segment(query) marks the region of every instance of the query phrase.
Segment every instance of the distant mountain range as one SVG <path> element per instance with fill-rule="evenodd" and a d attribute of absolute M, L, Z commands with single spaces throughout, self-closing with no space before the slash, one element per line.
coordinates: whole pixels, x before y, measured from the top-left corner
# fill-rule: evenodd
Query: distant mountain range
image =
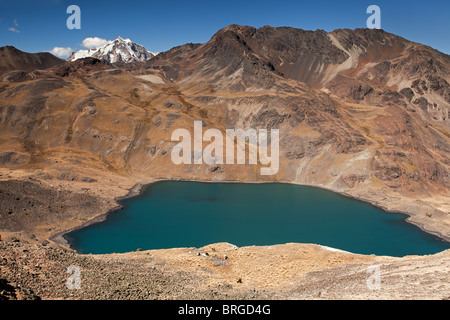
<path fill-rule="evenodd" d="M 132 62 L 144 62 L 155 56 L 157 53 L 150 52 L 140 45 L 135 43 L 129 39 L 124 39 L 119 36 L 119 37 L 103 46 L 86 50 L 80 50 L 72 54 L 67 60 L 69 61 L 73 61 L 84 58 L 90 57 L 98 59 L 104 62 L 112 63 L 119 62 L 131 63 Z"/>

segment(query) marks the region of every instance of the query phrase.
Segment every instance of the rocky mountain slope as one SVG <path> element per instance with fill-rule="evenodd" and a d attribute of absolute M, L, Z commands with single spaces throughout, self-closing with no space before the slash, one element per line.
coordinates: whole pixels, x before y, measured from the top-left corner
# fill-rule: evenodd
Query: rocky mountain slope
<path fill-rule="evenodd" d="M 189 300 L 214 299 L 240 300 L 249 299 L 271 300 L 278 299 L 320 299 L 331 300 L 348 299 L 371 300 L 375 299 L 438 300 L 450 300 L 450 250 L 428 257 L 412 256 L 398 258 L 357 255 L 338 251 L 312 244 L 288 244 L 269 246 L 236 247 L 228 243 L 218 243 L 199 248 L 182 248 L 159 250 L 139 251 L 121 254 L 93 255 L 79 255 L 44 242 L 39 238 L 23 240 L 8 235 L 0 244 L 0 299 L 121 299 L 149 299 L 185 299 Z M 66 285 L 69 275 L 66 269 L 71 265 L 80 267 L 80 289 L 68 289 Z M 371 273 L 367 271 L 375 266 L 380 268 L 380 286 L 377 290 L 369 286 Z"/>
<path fill-rule="evenodd" d="M 123 62 L 127 63 L 138 62 L 143 62 L 148 60 L 157 55 L 147 50 L 142 46 L 133 42 L 129 39 L 122 39 L 119 35 L 119 37 L 103 46 L 86 50 L 80 50 L 72 54 L 67 60 L 72 61 L 89 57 L 98 59 L 102 61 L 110 63 Z"/>
<path fill-rule="evenodd" d="M 47 52 L 34 53 L 34 54 L 23 52 L 11 46 L 6 46 L 4 47 L 0 47 L 0 72 L 12 71 L 14 70 L 27 71 L 43 69 L 47 69 L 60 64 L 64 63 L 64 60 L 58 58 Z"/>
<path fill-rule="evenodd" d="M 18 70 L 21 54 L 0 71 L 0 198 L 3 204 L 0 210 L 0 230 L 15 232 L 23 231 L 47 239 L 60 239 L 60 233 L 101 218 L 109 210 L 117 207 L 116 199 L 136 192 L 133 187 L 161 179 L 215 181 L 274 181 L 310 185 L 328 189 L 372 203 L 383 208 L 408 214 L 408 221 L 445 239 L 450 239 L 450 130 L 449 109 L 450 57 L 431 48 L 379 30 L 306 31 L 290 28 L 258 28 L 232 25 L 217 32 L 207 43 L 182 45 L 160 54 L 148 61 L 128 64 L 110 64 L 92 57 L 60 63 L 58 59 L 53 67 L 44 69 L 40 64 Z M 175 165 L 169 156 L 176 143 L 170 140 L 174 129 L 185 128 L 192 132 L 194 120 L 203 120 L 204 129 L 280 129 L 280 169 L 275 176 L 261 176 L 260 165 L 235 165 L 227 164 Z"/>

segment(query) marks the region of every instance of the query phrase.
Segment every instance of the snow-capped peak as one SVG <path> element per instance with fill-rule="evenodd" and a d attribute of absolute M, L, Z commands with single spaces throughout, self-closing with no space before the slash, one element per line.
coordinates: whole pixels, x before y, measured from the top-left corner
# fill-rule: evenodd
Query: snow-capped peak
<path fill-rule="evenodd" d="M 80 50 L 72 54 L 67 60 L 72 61 L 88 57 L 93 57 L 103 61 L 111 63 L 120 62 L 124 62 L 128 63 L 133 62 L 141 62 L 146 61 L 156 55 L 156 54 L 147 50 L 142 46 L 133 42 L 131 39 L 127 38 L 124 39 L 119 36 L 114 40 L 107 43 L 102 47 L 85 50 Z"/>

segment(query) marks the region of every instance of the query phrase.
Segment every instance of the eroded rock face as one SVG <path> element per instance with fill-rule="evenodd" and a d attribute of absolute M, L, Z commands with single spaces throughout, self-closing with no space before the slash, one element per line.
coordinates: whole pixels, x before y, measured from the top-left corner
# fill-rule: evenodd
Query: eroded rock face
<path fill-rule="evenodd" d="M 408 101 L 409 102 L 411 101 L 415 94 L 414 93 L 412 89 L 410 88 L 404 88 L 398 92 L 403 95 Z"/>

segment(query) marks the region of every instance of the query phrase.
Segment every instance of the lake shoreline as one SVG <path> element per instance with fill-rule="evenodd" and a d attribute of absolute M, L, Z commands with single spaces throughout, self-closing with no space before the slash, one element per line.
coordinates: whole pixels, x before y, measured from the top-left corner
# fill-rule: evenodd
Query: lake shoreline
<path fill-rule="evenodd" d="M 427 230 L 424 225 L 411 220 L 413 214 L 406 211 L 396 210 L 392 210 L 378 202 L 359 197 L 343 192 L 339 192 L 335 190 L 321 186 L 307 184 L 303 184 L 290 181 L 278 181 L 274 182 L 270 181 L 244 181 L 236 180 L 218 181 L 191 179 L 157 179 L 144 182 L 139 182 L 129 188 L 127 194 L 114 199 L 117 205 L 100 214 L 92 219 L 76 227 L 59 233 L 49 239 L 55 242 L 77 252 L 71 245 L 70 240 L 66 235 L 72 232 L 89 226 L 90 225 L 106 221 L 111 213 L 121 210 L 123 206 L 120 201 L 139 196 L 149 187 L 160 182 L 174 182 L 178 181 L 183 182 L 209 183 L 250 184 L 285 184 L 312 187 L 328 191 L 345 198 L 363 202 L 388 213 L 399 214 L 405 216 L 404 222 L 411 224 L 420 229 L 420 231 L 434 236 L 445 242 L 450 242 L 450 238 L 438 232 Z"/>

